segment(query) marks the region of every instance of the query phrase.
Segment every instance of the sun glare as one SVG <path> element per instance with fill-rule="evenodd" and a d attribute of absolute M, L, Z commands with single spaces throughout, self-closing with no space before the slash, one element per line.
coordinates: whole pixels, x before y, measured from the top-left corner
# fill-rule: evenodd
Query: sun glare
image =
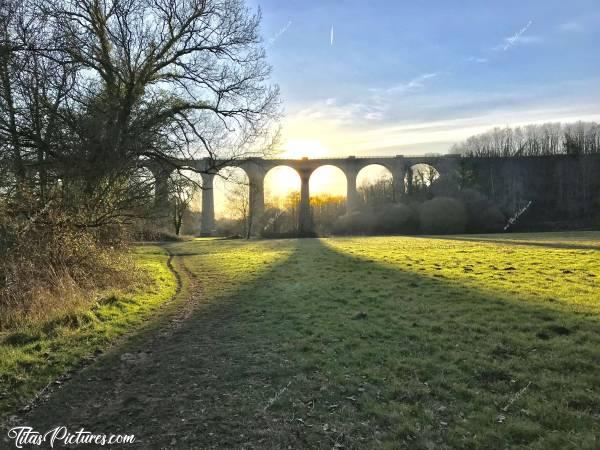
<path fill-rule="evenodd" d="M 300 186 L 301 182 L 298 173 L 292 168 L 285 166 L 279 166 L 270 170 L 265 177 L 265 194 L 268 201 L 273 201 L 284 198 L 290 193 L 296 191 L 300 192 Z"/>
<path fill-rule="evenodd" d="M 283 158 L 299 159 L 304 157 L 313 158 L 322 158 L 330 156 L 330 151 L 317 140 L 297 139 L 289 139 L 283 147 L 284 151 L 282 155 Z"/>

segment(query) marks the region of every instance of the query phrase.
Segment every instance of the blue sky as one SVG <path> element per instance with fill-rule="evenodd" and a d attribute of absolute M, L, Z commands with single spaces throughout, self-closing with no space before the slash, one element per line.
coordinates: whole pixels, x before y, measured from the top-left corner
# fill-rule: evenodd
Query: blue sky
<path fill-rule="evenodd" d="M 549 121 L 600 120 L 600 0 L 502 0 L 415 0 L 411 1 L 303 0 L 248 0 L 249 7 L 261 6 L 263 16 L 262 29 L 269 61 L 273 67 L 273 80 L 280 85 L 286 114 L 283 123 L 283 145 L 292 156 L 416 154 L 447 151 L 452 143 L 491 127 Z"/>

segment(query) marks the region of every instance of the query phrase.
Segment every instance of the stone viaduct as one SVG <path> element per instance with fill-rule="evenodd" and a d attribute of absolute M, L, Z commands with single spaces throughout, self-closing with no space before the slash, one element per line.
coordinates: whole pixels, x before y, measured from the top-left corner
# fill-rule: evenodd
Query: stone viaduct
<path fill-rule="evenodd" d="M 286 166 L 295 170 L 300 177 L 301 183 L 298 232 L 305 233 L 312 231 L 312 217 L 310 209 L 310 201 L 309 182 L 311 174 L 320 167 L 325 166 L 337 167 L 345 174 L 347 183 L 347 211 L 356 210 L 358 203 L 358 195 L 356 182 L 358 174 L 363 168 L 372 165 L 382 166 L 389 170 L 393 178 L 395 188 L 399 194 L 403 194 L 405 176 L 412 167 L 418 164 L 426 164 L 436 169 L 441 178 L 452 175 L 459 163 L 460 157 L 453 155 L 433 156 L 358 157 L 311 159 L 307 158 L 297 159 L 273 159 L 251 158 L 226 161 L 207 158 L 194 160 L 172 160 L 163 164 L 149 163 L 145 165 L 153 174 L 155 179 L 155 192 L 157 204 L 165 204 L 168 195 L 167 182 L 170 175 L 176 167 L 183 169 L 190 169 L 202 174 L 202 221 L 201 225 L 202 235 L 209 236 L 213 234 L 215 226 L 215 215 L 213 185 L 214 179 L 220 170 L 226 167 L 234 167 L 242 169 L 248 177 L 250 194 L 250 213 L 252 217 L 260 217 L 264 210 L 264 180 L 267 173 L 275 167 Z"/>

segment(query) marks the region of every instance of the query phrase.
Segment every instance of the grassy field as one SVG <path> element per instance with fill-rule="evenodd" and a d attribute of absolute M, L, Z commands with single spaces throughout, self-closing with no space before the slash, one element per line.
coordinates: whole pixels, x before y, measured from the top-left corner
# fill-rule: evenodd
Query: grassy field
<path fill-rule="evenodd" d="M 140 271 L 139 281 L 125 291 L 103 292 L 95 301 L 78 311 L 74 311 L 45 322 L 24 325 L 18 329 L 0 333 L 0 416 L 14 412 L 17 406 L 21 406 L 48 384 L 77 366 L 85 360 L 104 350 L 120 336 L 135 329 L 159 306 L 174 296 L 177 286 L 175 275 L 167 267 L 168 256 L 164 250 L 157 246 L 139 246 L 133 254 Z"/>
<path fill-rule="evenodd" d="M 568 234 L 498 235 L 438 238 L 389 237 L 258 241 L 206 240 L 167 244 L 191 294 L 172 317 L 162 317 L 170 325 L 140 332 L 75 377 L 24 422 L 42 431 L 57 423 L 99 431 L 134 433 L 140 448 L 423 448 L 596 448 L 600 447 L 600 233 Z"/>
<path fill-rule="evenodd" d="M 400 445 L 415 448 L 504 448 L 522 445 L 537 448 L 598 448 L 600 444 L 600 233 L 474 236 L 462 238 L 360 238 L 256 242 L 204 241 L 171 245 L 201 282 L 206 300 L 213 306 L 204 310 L 205 320 L 222 320 L 210 340 L 217 340 L 213 377 L 199 380 L 215 396 L 204 400 L 200 420 L 212 434 L 200 437 L 202 444 L 222 446 L 312 447 L 395 448 Z"/>

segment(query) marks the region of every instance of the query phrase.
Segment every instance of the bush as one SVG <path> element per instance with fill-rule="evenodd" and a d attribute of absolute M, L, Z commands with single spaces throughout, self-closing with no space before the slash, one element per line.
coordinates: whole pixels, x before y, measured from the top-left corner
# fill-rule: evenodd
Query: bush
<path fill-rule="evenodd" d="M 71 225 L 69 218 L 59 211 L 47 209 L 33 219 L 0 214 L 0 331 L 25 320 L 32 321 L 44 320 L 89 301 L 94 290 L 123 285 L 136 275 L 127 255 L 118 245 L 102 245 L 97 230 L 84 229 Z"/>
<path fill-rule="evenodd" d="M 500 208 L 494 205 L 490 205 L 481 212 L 478 216 L 478 221 L 474 225 L 476 232 L 493 233 L 502 232 L 506 224 L 506 216 L 501 212 Z"/>
<path fill-rule="evenodd" d="M 416 211 L 411 207 L 404 204 L 393 204 L 383 209 L 376 216 L 376 221 L 374 228 L 376 231 L 384 233 L 398 233 L 413 234 L 417 232 L 419 227 L 419 220 Z"/>
<path fill-rule="evenodd" d="M 364 211 L 353 211 L 355 212 L 348 213 L 341 216 L 335 221 L 333 228 L 333 234 L 362 234 L 374 232 L 374 224 L 373 215 L 369 214 Z"/>
<path fill-rule="evenodd" d="M 447 197 L 437 197 L 433 199 L 425 202 L 420 207 L 419 215 L 420 221 L 421 231 L 428 234 L 456 234 L 465 232 L 467 220 L 467 214 L 466 209 L 462 201 Z"/>
<path fill-rule="evenodd" d="M 384 233 L 415 233 L 418 229 L 418 217 L 415 210 L 409 206 L 402 204 L 389 204 L 370 209 L 361 211 L 356 211 L 339 217 L 334 224 L 333 231 L 336 234 L 361 234 Z"/>
<path fill-rule="evenodd" d="M 443 177 L 434 181 L 431 186 L 429 190 L 434 198 L 437 197 L 459 197 L 460 193 L 459 187 L 456 182 L 450 177 Z"/>
<path fill-rule="evenodd" d="M 459 192 L 458 198 L 463 201 L 466 208 L 468 220 L 467 221 L 467 231 L 472 232 L 501 232 L 506 222 L 506 218 L 499 208 L 485 195 L 478 191 L 473 189 L 465 189 Z"/>
<path fill-rule="evenodd" d="M 176 242 L 183 241 L 186 239 L 171 232 L 158 228 L 153 229 L 144 227 L 132 233 L 132 240 L 140 242 Z"/>

